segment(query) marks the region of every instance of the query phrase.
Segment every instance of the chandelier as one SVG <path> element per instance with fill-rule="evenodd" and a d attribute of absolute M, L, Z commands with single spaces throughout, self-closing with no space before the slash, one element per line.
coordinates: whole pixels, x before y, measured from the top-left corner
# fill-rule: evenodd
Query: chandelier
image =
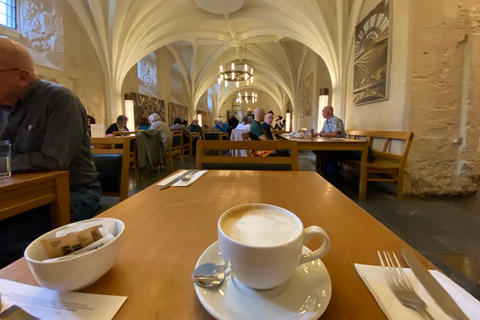
<path fill-rule="evenodd" d="M 225 70 L 222 63 L 220 66 L 218 77 L 218 84 L 225 83 L 226 88 L 229 82 L 236 82 L 236 87 L 239 87 L 239 81 L 246 81 L 248 86 L 253 83 L 253 67 L 248 65 L 247 63 L 243 64 L 244 63 L 236 64 L 233 61 L 231 64 L 230 70 L 228 70 L 225 62 L 225 55 L 226 50 L 224 50 L 224 58 Z M 246 55 L 247 49 L 246 39 L 245 44 L 244 54 Z"/>
<path fill-rule="evenodd" d="M 236 102 L 239 103 L 245 101 L 247 104 L 249 101 L 253 103 L 257 102 L 257 93 L 253 93 L 253 91 L 249 96 L 247 92 L 244 93 L 246 94 L 242 96 L 240 92 L 237 95 L 237 97 Z"/>
<path fill-rule="evenodd" d="M 247 81 L 247 85 L 253 84 L 253 67 L 249 67 L 248 64 L 244 64 L 244 66 L 240 65 L 236 65 L 232 62 L 230 70 L 224 70 L 223 65 L 220 65 L 220 69 L 218 79 L 218 83 L 224 82 L 226 87 L 228 82 L 236 82 L 236 87 L 239 87 L 239 81 Z"/>

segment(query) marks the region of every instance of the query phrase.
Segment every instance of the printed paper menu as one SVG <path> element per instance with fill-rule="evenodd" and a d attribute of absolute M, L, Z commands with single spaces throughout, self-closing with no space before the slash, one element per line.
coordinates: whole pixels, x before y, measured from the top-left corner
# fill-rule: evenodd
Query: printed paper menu
<path fill-rule="evenodd" d="M 2 312 L 11 306 L 16 305 L 35 317 L 42 319 L 55 320 L 71 320 L 84 319 L 111 320 L 126 300 L 127 296 L 117 296 L 72 292 L 61 292 L 40 287 L 23 284 L 8 280 L 0 279 L 0 290 L 2 305 L 0 312 Z"/>

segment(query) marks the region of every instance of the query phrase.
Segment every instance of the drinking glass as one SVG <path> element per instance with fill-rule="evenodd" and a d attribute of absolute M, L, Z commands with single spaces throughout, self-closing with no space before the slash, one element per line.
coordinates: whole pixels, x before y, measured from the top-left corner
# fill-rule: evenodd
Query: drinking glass
<path fill-rule="evenodd" d="M 11 146 L 10 141 L 6 140 L 7 141 L 0 141 L 0 178 L 3 177 L 10 177 L 11 175 Z"/>

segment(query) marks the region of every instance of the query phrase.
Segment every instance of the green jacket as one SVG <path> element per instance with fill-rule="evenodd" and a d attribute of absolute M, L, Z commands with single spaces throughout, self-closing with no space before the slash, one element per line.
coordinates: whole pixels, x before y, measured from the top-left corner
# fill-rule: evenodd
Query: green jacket
<path fill-rule="evenodd" d="M 148 171 L 154 169 L 157 164 L 161 165 L 164 164 L 164 160 L 166 153 L 161 134 L 158 130 L 146 130 L 141 132 L 140 132 L 137 138 L 137 161 L 139 169 L 144 168 Z"/>

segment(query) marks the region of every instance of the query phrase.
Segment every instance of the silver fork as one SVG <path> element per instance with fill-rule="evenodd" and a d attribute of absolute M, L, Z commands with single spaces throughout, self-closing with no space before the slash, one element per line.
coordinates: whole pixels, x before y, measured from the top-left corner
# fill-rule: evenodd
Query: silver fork
<path fill-rule="evenodd" d="M 398 260 L 395 253 L 391 252 L 395 261 L 394 263 L 390 253 L 383 251 L 384 259 L 379 251 L 377 251 L 387 281 L 393 293 L 402 304 L 409 308 L 413 309 L 422 315 L 426 320 L 435 320 L 427 311 L 425 302 L 416 294 L 412 286 Z M 383 263 L 385 258 L 386 263 Z"/>

